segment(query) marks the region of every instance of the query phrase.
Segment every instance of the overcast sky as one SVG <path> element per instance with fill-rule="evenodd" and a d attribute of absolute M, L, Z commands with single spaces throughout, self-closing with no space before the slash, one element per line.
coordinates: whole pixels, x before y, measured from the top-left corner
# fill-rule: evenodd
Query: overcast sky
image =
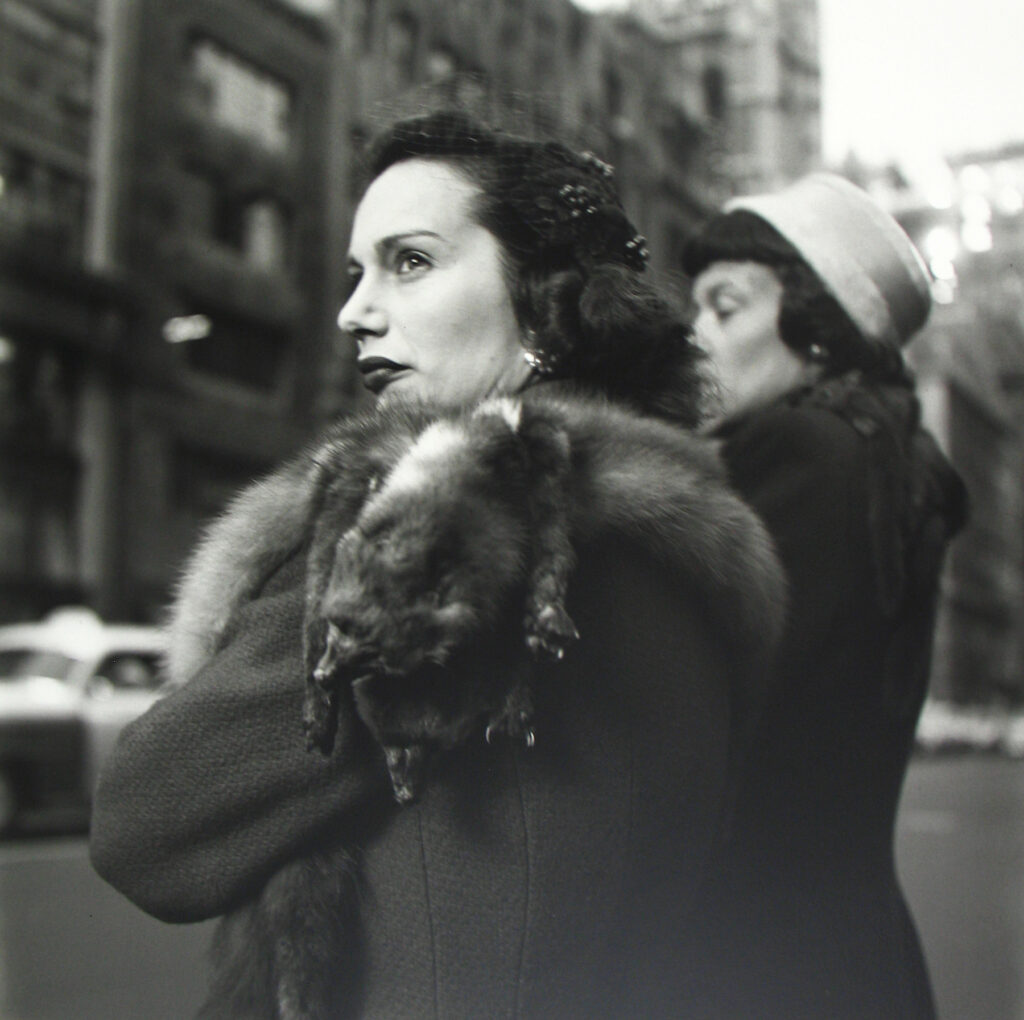
<path fill-rule="evenodd" d="M 828 158 L 840 158 L 850 147 L 866 158 L 925 158 L 933 154 L 996 145 L 1006 141 L 1024 141 L 1024 0 L 820 0 L 825 144 Z"/>
<path fill-rule="evenodd" d="M 1024 140 L 1024 0 L 819 0 L 821 13 L 824 147 L 827 160 L 838 161 L 851 149 L 867 160 L 923 161 L 943 153 Z M 591 9 L 626 6 L 624 0 L 575 0 L 579 6 Z"/>

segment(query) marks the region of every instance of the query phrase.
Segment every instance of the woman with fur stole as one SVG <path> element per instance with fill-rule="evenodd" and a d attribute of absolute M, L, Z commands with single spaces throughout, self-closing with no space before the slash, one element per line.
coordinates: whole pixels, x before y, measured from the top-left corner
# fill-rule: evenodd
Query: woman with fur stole
<path fill-rule="evenodd" d="M 831 174 L 814 174 L 776 194 L 735 199 L 691 240 L 685 253 L 686 270 L 695 278 L 696 338 L 708 351 L 720 385 L 722 413 L 714 427 L 733 483 L 760 513 L 775 539 L 790 581 L 790 612 L 771 686 L 741 771 L 734 834 L 728 844 L 720 899 L 709 909 L 719 921 L 720 950 L 709 1015 L 769 1020 L 786 1017 L 931 1019 L 935 1010 L 919 940 L 896 876 L 893 841 L 897 808 L 928 680 L 940 572 L 947 543 L 965 522 L 966 496 L 962 483 L 920 421 L 920 408 L 900 349 L 927 319 L 931 300 L 927 269 L 902 229 L 859 188 Z"/>
<path fill-rule="evenodd" d="M 96 870 L 144 910 L 171 923 L 220 917 L 206 1018 L 687 1016 L 692 976 L 704 966 L 694 902 L 730 816 L 734 746 L 780 627 L 785 582 L 759 519 L 727 487 L 712 444 L 691 434 L 702 404 L 701 360 L 686 327 L 642 276 L 647 250 L 623 211 L 610 167 L 592 156 L 491 131 L 451 113 L 399 122 L 376 143 L 350 239 L 351 295 L 339 315 L 379 409 L 335 428 L 303 455 L 240 496 L 199 547 L 184 578 L 172 618 L 170 668 L 177 688 L 125 730 L 96 794 L 91 850 Z"/>

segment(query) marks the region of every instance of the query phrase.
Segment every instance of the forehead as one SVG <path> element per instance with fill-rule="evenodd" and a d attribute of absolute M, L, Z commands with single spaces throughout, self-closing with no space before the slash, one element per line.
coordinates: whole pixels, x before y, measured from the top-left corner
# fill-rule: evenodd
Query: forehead
<path fill-rule="evenodd" d="M 390 166 L 371 182 L 357 208 L 352 231 L 352 251 L 383 238 L 418 231 L 428 231 L 453 240 L 462 232 L 477 225 L 472 214 L 474 200 L 481 190 L 446 163 L 437 160 L 411 159 Z"/>
<path fill-rule="evenodd" d="M 697 297 L 707 296 L 719 288 L 731 287 L 748 294 L 777 294 L 781 289 L 781 284 L 775 274 L 768 266 L 752 261 L 719 261 L 711 264 L 698 275 L 694 282 L 694 292 Z"/>

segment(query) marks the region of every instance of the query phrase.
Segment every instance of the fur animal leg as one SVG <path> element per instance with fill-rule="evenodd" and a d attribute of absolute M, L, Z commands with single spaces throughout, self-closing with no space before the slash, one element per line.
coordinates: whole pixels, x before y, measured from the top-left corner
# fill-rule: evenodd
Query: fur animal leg
<path fill-rule="evenodd" d="M 532 662 L 522 664 L 520 677 L 508 690 L 498 710 L 489 717 L 485 733 L 486 738 L 489 744 L 494 733 L 503 733 L 515 739 L 521 739 L 529 748 L 535 744 L 535 733 L 531 724 L 534 712 L 532 676 Z"/>
<path fill-rule="evenodd" d="M 307 688 L 303 708 L 302 723 L 306 738 L 307 751 L 319 750 L 325 755 L 330 755 L 333 750 L 338 723 L 338 692 L 334 689 L 322 689 L 316 684 L 307 682 Z"/>
<path fill-rule="evenodd" d="M 385 758 L 395 798 L 401 804 L 411 803 L 418 795 L 422 786 L 424 767 L 427 757 L 427 750 L 423 745 L 414 744 L 404 747 L 384 746 Z"/>
<path fill-rule="evenodd" d="M 338 722 L 338 674 L 351 650 L 351 641 L 333 624 L 328 621 L 325 628 L 321 621 L 313 629 L 324 636 L 320 643 L 306 630 L 310 648 L 315 649 L 319 643 L 323 650 L 314 668 L 307 676 L 305 696 L 303 706 L 303 727 L 307 740 L 307 750 L 318 749 L 326 755 L 330 754 L 333 748 Z"/>
<path fill-rule="evenodd" d="M 531 464 L 535 473 L 530 503 L 533 537 L 531 566 L 524 624 L 526 646 L 537 659 L 562 660 L 568 646 L 580 636 L 565 608 L 567 589 L 574 562 L 567 505 L 568 497 L 567 489 L 570 467 L 570 439 L 563 424 L 524 408 L 523 437 L 531 454 Z"/>

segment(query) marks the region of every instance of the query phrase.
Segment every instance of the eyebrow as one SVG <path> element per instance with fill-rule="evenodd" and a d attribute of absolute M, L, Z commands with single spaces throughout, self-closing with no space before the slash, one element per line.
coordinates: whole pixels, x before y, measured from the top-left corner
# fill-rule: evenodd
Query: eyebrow
<path fill-rule="evenodd" d="M 719 281 L 715 281 L 705 289 L 704 294 L 706 299 L 712 301 L 717 299 L 723 292 L 731 289 L 737 291 L 737 298 L 742 292 L 733 281 L 725 280 Z"/>
<path fill-rule="evenodd" d="M 722 286 L 722 281 L 713 281 L 709 284 L 705 284 L 694 287 L 693 293 L 695 298 L 698 297 L 707 300 L 712 300 Z"/>
<path fill-rule="evenodd" d="M 405 241 L 417 237 L 428 237 L 444 241 L 440 234 L 426 229 L 413 229 L 386 236 L 378 240 L 373 246 L 379 258 L 393 250 Z M 350 252 L 347 257 L 347 264 L 350 267 L 362 265 Z"/>

